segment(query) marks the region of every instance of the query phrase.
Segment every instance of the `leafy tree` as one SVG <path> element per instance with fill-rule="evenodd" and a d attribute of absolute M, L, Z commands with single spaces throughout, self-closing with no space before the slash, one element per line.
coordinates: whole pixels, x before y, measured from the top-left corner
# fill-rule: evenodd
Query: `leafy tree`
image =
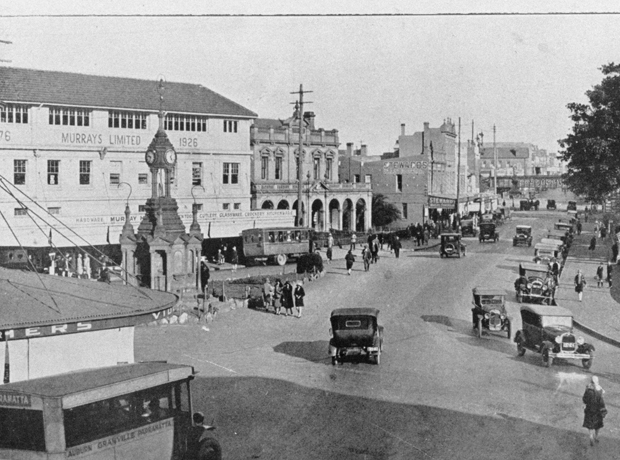
<path fill-rule="evenodd" d="M 372 225 L 375 227 L 381 227 L 386 226 L 395 221 L 401 219 L 401 212 L 395 205 L 388 201 L 384 195 L 378 193 L 373 195 L 372 202 Z"/>
<path fill-rule="evenodd" d="M 607 195 L 620 189 L 620 65 L 609 63 L 600 69 L 604 76 L 602 82 L 586 92 L 590 104 L 572 103 L 566 105 L 571 112 L 571 119 L 574 123 L 572 131 L 566 138 L 559 141 L 561 148 L 560 157 L 568 163 L 567 172 L 564 176 L 565 185 L 573 192 L 599 204 Z"/>

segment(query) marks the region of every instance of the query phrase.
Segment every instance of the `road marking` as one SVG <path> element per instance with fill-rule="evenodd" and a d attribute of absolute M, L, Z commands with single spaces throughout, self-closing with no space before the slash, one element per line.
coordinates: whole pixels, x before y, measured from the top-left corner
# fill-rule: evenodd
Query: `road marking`
<path fill-rule="evenodd" d="M 186 354 L 183 356 L 185 356 L 193 360 L 204 362 L 215 366 L 223 369 L 232 373 L 237 373 L 237 372 L 233 370 L 220 365 L 207 360 L 199 359 L 201 358 L 196 358 L 192 356 Z"/>
<path fill-rule="evenodd" d="M 414 445 L 406 441 L 395 434 L 383 428 L 382 427 L 371 422 L 368 422 L 372 425 L 391 436 L 405 444 L 415 449 L 423 454 L 427 457 L 432 459 L 434 457 L 432 457 L 421 449 Z"/>

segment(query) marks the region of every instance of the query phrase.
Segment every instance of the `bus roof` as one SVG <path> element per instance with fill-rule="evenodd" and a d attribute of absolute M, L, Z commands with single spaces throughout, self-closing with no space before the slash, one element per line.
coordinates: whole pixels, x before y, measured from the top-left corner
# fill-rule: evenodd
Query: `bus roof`
<path fill-rule="evenodd" d="M 191 378 L 194 374 L 193 366 L 158 362 L 146 362 L 144 363 L 124 364 L 112 366 L 71 372 L 18 382 L 5 384 L 0 386 L 0 392 L 4 394 L 9 393 L 26 394 L 43 398 L 63 398 L 63 408 L 68 408 L 141 390 L 168 383 Z"/>

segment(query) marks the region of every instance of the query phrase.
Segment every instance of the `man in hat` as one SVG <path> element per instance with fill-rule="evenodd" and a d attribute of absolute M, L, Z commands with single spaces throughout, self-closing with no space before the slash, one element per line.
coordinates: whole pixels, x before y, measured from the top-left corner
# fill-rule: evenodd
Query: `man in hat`
<path fill-rule="evenodd" d="M 197 460 L 200 458 L 221 459 L 221 448 L 218 442 L 214 439 L 209 437 L 207 432 L 215 429 L 215 427 L 206 425 L 204 423 L 204 415 L 200 412 L 195 412 L 192 417 L 193 422 L 194 424 L 189 431 L 186 440 L 187 450 L 184 458 L 188 460 Z"/>
<path fill-rule="evenodd" d="M 208 288 L 208 284 L 210 277 L 210 271 L 208 266 L 206 257 L 202 255 L 200 265 L 200 273 L 201 291 L 204 295 Z"/>

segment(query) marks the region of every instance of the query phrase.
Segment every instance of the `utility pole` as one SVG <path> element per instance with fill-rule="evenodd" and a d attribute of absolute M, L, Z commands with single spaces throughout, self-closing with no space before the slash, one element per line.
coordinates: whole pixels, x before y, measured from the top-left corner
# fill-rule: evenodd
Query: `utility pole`
<path fill-rule="evenodd" d="M 497 199 L 497 164 L 498 160 L 497 158 L 496 137 L 496 127 L 494 123 L 493 130 L 493 140 L 494 162 L 494 193 Z"/>
<path fill-rule="evenodd" d="M 456 177 L 457 181 L 456 188 L 455 217 L 457 221 L 457 224 L 460 224 L 459 204 L 460 192 L 460 178 L 461 156 L 461 119 L 459 116 L 458 133 L 458 153 L 457 170 Z"/>
<path fill-rule="evenodd" d="M 302 211 L 302 200 L 303 178 L 303 133 L 304 129 L 303 126 L 304 120 L 303 109 L 304 105 L 303 96 L 306 93 L 310 93 L 313 91 L 303 91 L 303 85 L 301 84 L 298 92 L 292 92 L 289 94 L 299 94 L 299 100 L 293 103 L 298 107 L 299 135 L 299 151 L 297 160 L 298 170 L 298 197 L 297 201 L 296 226 L 302 226 L 303 222 Z"/>

